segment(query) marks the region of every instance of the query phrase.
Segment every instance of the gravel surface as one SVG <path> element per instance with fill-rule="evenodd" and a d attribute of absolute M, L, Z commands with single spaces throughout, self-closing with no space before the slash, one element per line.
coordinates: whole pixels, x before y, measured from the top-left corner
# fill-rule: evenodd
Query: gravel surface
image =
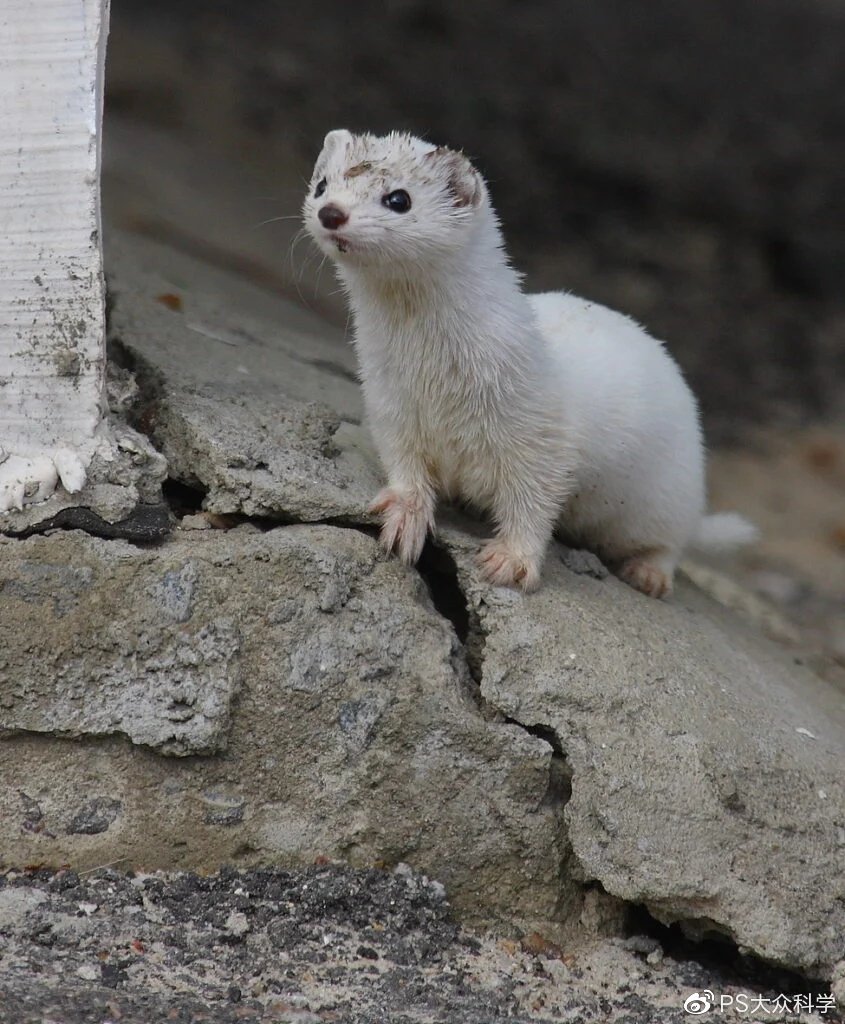
<path fill-rule="evenodd" d="M 224 870 L 215 876 L 126 874 L 106 868 L 82 877 L 71 871 L 34 870 L 0 876 L 0 1020 L 5 1024 L 80 1024 L 184 1022 L 306 1024 L 329 1021 L 351 1024 L 496 1024 L 500 1022 L 615 1022 L 627 1024 L 675 1024 L 692 1019 L 681 1007 L 691 993 L 708 989 L 718 993 L 754 992 L 774 998 L 778 991 L 817 993 L 807 982 L 781 975 L 725 951 L 716 962 L 704 946 L 704 960 L 691 959 L 682 943 L 668 956 L 655 936 L 635 933 L 626 939 L 585 939 L 564 950 L 534 934 L 519 940 L 470 935 L 453 921 L 443 886 L 400 865 L 395 871 L 356 870 L 326 864 L 301 872 Z M 806 1021 L 840 1021 L 832 1012 L 800 1017 Z M 764 1015 L 761 1020 L 799 1020 L 794 1016 Z M 746 1019 L 727 1013 L 720 1020 Z"/>

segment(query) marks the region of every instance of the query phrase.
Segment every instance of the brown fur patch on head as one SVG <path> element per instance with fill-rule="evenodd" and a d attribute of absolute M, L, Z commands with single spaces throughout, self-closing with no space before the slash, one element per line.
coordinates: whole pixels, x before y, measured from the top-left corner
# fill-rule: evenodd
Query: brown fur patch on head
<path fill-rule="evenodd" d="M 347 169 L 344 174 L 344 179 L 349 179 L 357 177 L 372 170 L 372 163 L 368 161 L 364 161 L 353 166 Z"/>

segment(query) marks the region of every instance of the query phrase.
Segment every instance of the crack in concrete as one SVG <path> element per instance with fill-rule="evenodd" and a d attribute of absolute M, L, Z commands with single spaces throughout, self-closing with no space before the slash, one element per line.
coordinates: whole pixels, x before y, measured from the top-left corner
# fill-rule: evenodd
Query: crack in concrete
<path fill-rule="evenodd" d="M 561 816 L 560 826 L 566 832 L 561 813 L 571 797 L 572 768 L 566 757 L 559 737 L 553 728 L 542 723 L 526 723 L 505 714 L 486 699 L 481 690 L 485 655 L 486 635 L 479 617 L 471 608 L 466 594 L 461 586 L 456 562 L 451 553 L 434 539 L 429 538 L 416 568 L 426 585 L 436 611 L 450 622 L 460 643 L 464 661 L 472 683 L 470 694 L 482 717 L 489 721 L 497 721 L 516 726 L 550 746 L 549 776 L 547 791 L 540 806 L 559 808 Z"/>
<path fill-rule="evenodd" d="M 472 681 L 471 696 L 484 719 L 514 725 L 549 745 L 551 750 L 548 773 L 548 787 L 539 807 L 553 808 L 566 846 L 566 852 L 561 861 L 561 872 L 572 867 L 571 860 L 575 855 L 568 840 L 568 830 L 564 812 L 571 798 L 574 771 L 567 757 L 559 734 L 552 726 L 541 722 L 525 722 L 504 713 L 484 697 L 481 691 L 487 634 L 476 611 L 472 609 L 467 594 L 461 586 L 457 564 L 450 551 L 430 537 L 416 568 L 426 585 L 436 611 L 450 622 L 460 643 L 464 661 Z M 669 924 L 662 923 L 647 905 L 621 901 L 628 910 L 629 921 L 625 930 L 628 935 L 646 935 L 658 940 L 665 951 L 680 958 L 694 959 L 721 969 L 737 970 L 760 990 L 782 969 L 740 949 L 733 936 L 717 925 L 709 929 L 700 919 L 677 920 Z M 582 885 L 583 893 L 597 887 L 604 892 L 601 880 L 585 875 Z M 801 975 L 793 974 L 794 991 L 801 991 Z"/>

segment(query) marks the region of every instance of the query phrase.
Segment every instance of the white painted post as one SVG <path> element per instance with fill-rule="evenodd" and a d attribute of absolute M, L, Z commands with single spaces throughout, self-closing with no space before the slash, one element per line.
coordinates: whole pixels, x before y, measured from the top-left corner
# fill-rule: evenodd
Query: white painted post
<path fill-rule="evenodd" d="M 100 241 L 100 135 L 109 0 L 0 0 L 0 513 L 45 500 L 60 483 L 68 492 L 82 489 L 102 417 L 105 356 L 104 287 Z"/>

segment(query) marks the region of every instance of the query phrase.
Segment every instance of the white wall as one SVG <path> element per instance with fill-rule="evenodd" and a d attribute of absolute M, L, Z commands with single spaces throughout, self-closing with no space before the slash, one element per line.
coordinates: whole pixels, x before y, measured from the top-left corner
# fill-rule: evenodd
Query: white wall
<path fill-rule="evenodd" d="M 0 5 L 0 449 L 0 511 L 47 498 L 59 481 L 70 491 L 81 488 L 101 417 L 104 368 L 104 298 L 99 223 L 99 179 L 102 90 L 109 0 L 1 0 Z"/>

